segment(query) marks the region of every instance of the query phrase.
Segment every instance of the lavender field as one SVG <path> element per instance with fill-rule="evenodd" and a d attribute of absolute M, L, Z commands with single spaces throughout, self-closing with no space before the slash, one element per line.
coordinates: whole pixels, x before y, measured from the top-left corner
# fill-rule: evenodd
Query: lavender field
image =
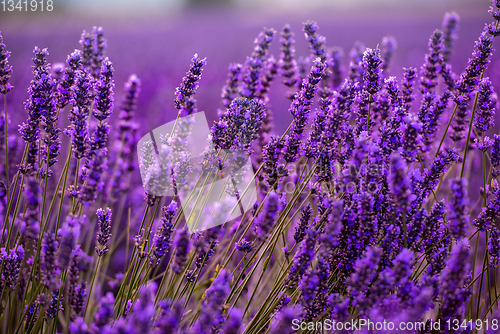
<path fill-rule="evenodd" d="M 178 6 L 138 15 L 74 12 L 61 5 L 46 13 L 0 13 L 0 285 L 0 333 L 385 333 L 500 333 L 500 280 L 497 269 L 500 259 L 500 141 L 497 92 L 500 87 L 500 58 L 496 50 L 500 33 L 500 1 L 463 1 L 401 6 L 365 4 L 309 8 L 275 2 L 266 9 L 232 4 Z M 208 120 L 207 135 L 198 126 L 203 114 Z M 157 129 L 169 122 L 174 126 L 157 137 Z M 189 139 L 204 134 L 193 144 L 201 153 L 195 155 Z"/>

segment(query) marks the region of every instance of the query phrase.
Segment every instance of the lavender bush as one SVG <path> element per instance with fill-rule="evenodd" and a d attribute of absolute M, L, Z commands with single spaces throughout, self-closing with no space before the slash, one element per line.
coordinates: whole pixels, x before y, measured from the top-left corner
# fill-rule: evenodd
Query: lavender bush
<path fill-rule="evenodd" d="M 2 333 L 281 333 L 310 332 L 336 323 L 389 322 L 401 333 L 445 333 L 500 332 L 497 269 L 500 257 L 500 234 L 496 225 L 500 212 L 500 135 L 492 133 L 498 99 L 488 73 L 495 38 L 500 34 L 500 1 L 495 0 L 489 9 L 494 21 L 481 30 L 463 73 L 449 65 L 460 19 L 456 13 L 445 13 L 442 27 L 431 34 L 422 68 L 404 68 L 402 79 L 388 74 L 397 43 L 392 36 L 383 37 L 380 46 L 355 45 L 346 63 L 342 49 L 329 47 L 316 22 L 305 22 L 303 30 L 311 55 L 296 60 L 294 34 L 288 24 L 280 32 L 266 28 L 255 39 L 254 51 L 243 64 L 232 63 L 220 98 L 224 109 L 210 131 L 208 149 L 196 163 L 181 150 L 192 129 L 189 121 L 175 123 L 181 128 L 157 142 L 138 143 L 140 131 L 136 106 L 141 90 L 140 75 L 131 74 L 123 89 L 123 100 L 114 100 L 116 70 L 107 55 L 104 30 L 97 27 L 81 36 L 80 49 L 70 53 L 65 63 L 49 64 L 47 48 L 33 48 L 32 77 L 24 107 L 27 119 L 15 129 L 7 102 L 13 88 L 9 81 L 16 72 L 9 63 L 10 53 L 0 34 L 0 87 L 5 111 L 0 121 L 4 139 L 1 144 L 0 219 L 0 324 Z M 256 187 L 249 207 L 242 207 L 242 193 L 233 193 L 236 201 L 210 206 L 207 216 L 193 217 L 181 209 L 179 192 L 189 192 L 182 200 L 205 206 L 196 192 L 211 191 L 207 174 L 216 179 L 226 173 L 235 185 L 241 178 L 240 168 L 250 155 Z M 174 105 L 183 119 L 199 112 L 195 94 L 203 82 L 202 72 L 211 62 L 196 55 L 175 92 Z M 285 85 L 292 122 L 283 134 L 273 134 L 273 112 L 269 102 L 269 91 L 281 82 Z M 175 189 L 173 197 L 161 197 L 144 191 L 134 174 L 139 164 L 147 182 L 167 183 Z M 191 235 L 189 225 L 200 220 L 224 224 Z M 224 206 L 243 209 L 243 216 L 226 222 L 223 217 Z M 342 333 L 391 332 L 377 328 L 329 328 Z M 270 54 L 270 43 L 281 43 L 281 55 Z M 201 170 L 198 180 L 187 176 Z M 402 330 L 400 324 L 418 323 Z M 236 158 L 227 162 L 228 152 Z"/>

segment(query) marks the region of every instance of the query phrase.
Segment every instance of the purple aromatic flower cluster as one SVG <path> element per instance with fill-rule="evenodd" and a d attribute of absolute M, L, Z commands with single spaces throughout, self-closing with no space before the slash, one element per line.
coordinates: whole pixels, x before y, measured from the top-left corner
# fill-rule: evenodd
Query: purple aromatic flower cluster
<path fill-rule="evenodd" d="M 12 86 L 9 82 L 10 77 L 12 72 L 12 66 L 10 65 L 8 60 L 11 54 L 10 52 L 6 50 L 6 46 L 3 42 L 3 38 L 0 32 L 0 87 L 1 85 L 0 92 L 1 94 L 5 94 L 12 90 Z"/>

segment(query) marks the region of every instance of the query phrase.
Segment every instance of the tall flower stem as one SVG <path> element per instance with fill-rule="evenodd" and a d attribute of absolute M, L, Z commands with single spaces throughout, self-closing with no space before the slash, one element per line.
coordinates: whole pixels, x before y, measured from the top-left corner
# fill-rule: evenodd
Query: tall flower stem
<path fill-rule="evenodd" d="M 79 174 L 80 164 L 81 159 L 77 159 L 77 162 L 75 172 L 74 187 L 74 191 L 77 191 Z M 75 214 L 78 206 L 78 202 L 76 198 L 77 197 L 73 198 L 73 205 L 72 212 Z"/>
<path fill-rule="evenodd" d="M 98 256 L 97 262 L 92 278 L 87 299 L 87 301 L 83 315 L 83 318 L 85 318 L 88 308 L 89 303 L 91 302 L 92 292 L 94 284 L 94 283 L 101 259 L 101 256 Z"/>
<path fill-rule="evenodd" d="M 370 94 L 369 99 L 370 103 L 369 101 L 368 107 L 367 122 L 366 131 L 369 131 L 370 120 L 371 112 L 372 98 L 372 94 Z"/>
<path fill-rule="evenodd" d="M 435 158 L 439 155 L 442 144 L 443 144 L 450 126 L 458 108 L 458 105 L 456 104 L 448 122 L 446 127 L 439 144 L 435 155 Z"/>
<path fill-rule="evenodd" d="M 5 150 L 5 164 L 6 184 L 5 184 L 7 191 L 7 201 L 10 202 L 10 194 L 9 189 L 10 191 L 9 174 L 9 170 L 8 149 L 8 137 L 7 116 L 7 104 L 6 93 L 4 93 L 4 132 L 5 140 L 4 138 Z"/>
<path fill-rule="evenodd" d="M 8 202 L 6 212 L 5 210 L 5 215 L 4 226 L 2 235 L 1 239 L 3 242 L 3 237 L 5 234 L 5 230 L 8 226 L 9 230 L 8 232 L 10 236 L 10 234 L 13 226 L 9 224 L 9 214 L 11 210 L 15 189 L 16 191 L 21 172 L 19 170 L 14 181 L 14 186 L 12 189 L 12 193 Z M 26 157 L 28 152 L 28 148 L 29 144 L 27 144 L 24 151 L 23 158 L 21 162 L 21 164 L 25 164 L 26 166 Z M 22 191 L 19 193 L 19 197 L 21 195 Z M 7 240 L 11 239 L 8 236 Z M 24 173 L 23 175 L 23 181 L 24 179 Z M 7 241 L 7 245 L 9 244 Z"/>

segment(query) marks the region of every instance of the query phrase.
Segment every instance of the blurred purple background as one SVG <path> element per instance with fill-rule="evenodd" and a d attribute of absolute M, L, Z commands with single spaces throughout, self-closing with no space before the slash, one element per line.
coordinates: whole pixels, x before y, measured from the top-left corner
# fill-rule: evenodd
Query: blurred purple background
<path fill-rule="evenodd" d="M 69 53 L 79 46 L 78 41 L 83 30 L 91 30 L 94 25 L 103 26 L 108 43 L 107 55 L 113 61 L 116 72 L 116 101 L 120 100 L 123 84 L 130 74 L 135 73 L 141 78 L 143 86 L 136 117 L 141 118 L 140 135 L 175 118 L 176 114 L 173 104 L 174 90 L 188 68 L 194 52 L 208 59 L 197 95 L 199 110 L 205 111 L 212 122 L 220 105 L 220 91 L 226 79 L 227 67 L 230 62 L 244 62 L 246 56 L 252 52 L 254 39 L 263 27 L 273 27 L 279 32 L 285 23 L 289 23 L 295 33 L 297 56 L 307 56 L 309 52 L 302 31 L 302 23 L 308 20 L 317 20 L 322 35 L 326 36 L 328 46 L 341 46 L 347 55 L 355 41 L 359 40 L 369 47 L 375 47 L 386 34 L 396 37 L 398 48 L 389 73 L 400 77 L 403 66 L 421 67 L 429 36 L 436 28 L 440 28 L 445 11 L 456 11 L 461 17 L 459 36 L 452 59 L 453 69 L 458 75 L 462 72 L 476 40 L 486 23 L 492 21 L 487 11 L 490 3 L 486 0 L 438 1 L 367 0 L 343 1 L 308 1 L 307 5 L 297 0 L 250 1 L 240 0 L 230 3 L 226 1 L 210 2 L 197 1 L 186 3 L 181 0 L 101 1 L 54 0 L 54 11 L 41 13 L 0 12 L 0 29 L 8 49 L 12 51 L 11 62 L 14 67 L 12 82 L 16 89 L 9 95 L 9 109 L 15 113 L 11 125 L 14 129 L 25 117 L 22 103 L 27 97 L 26 90 L 31 79 L 30 68 L 33 46 L 48 47 L 52 63 L 64 61 Z M 269 105 L 275 113 L 275 133 L 282 133 L 289 124 L 288 103 L 284 96 L 285 88 L 279 77 L 272 85 Z M 487 74 L 499 88 L 500 58 L 496 52 Z M 270 52 L 279 58 L 279 39 L 275 39 Z M 348 58 L 344 57 L 343 65 L 348 66 Z"/>

